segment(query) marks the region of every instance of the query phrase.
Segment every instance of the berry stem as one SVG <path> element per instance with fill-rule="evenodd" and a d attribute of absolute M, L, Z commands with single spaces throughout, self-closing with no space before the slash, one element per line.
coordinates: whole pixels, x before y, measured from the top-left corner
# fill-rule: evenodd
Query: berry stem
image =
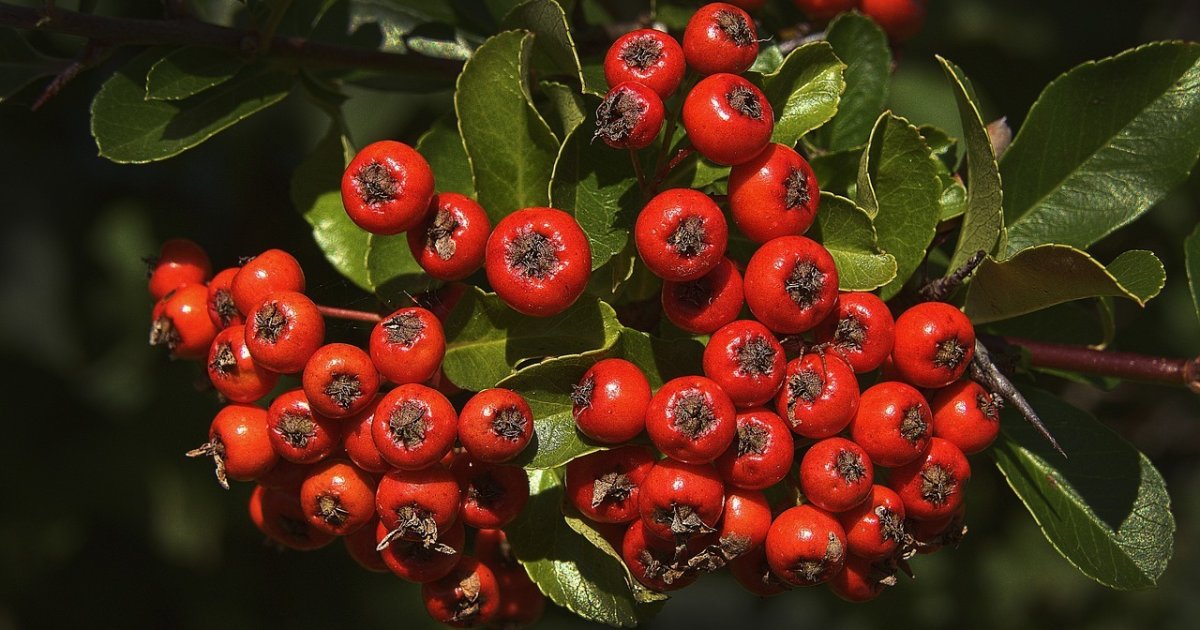
<path fill-rule="evenodd" d="M 647 183 L 642 165 L 636 149 L 630 148 L 628 149 L 631 162 L 636 175 L 639 186 L 639 191 L 645 196 L 647 188 Z"/>
<path fill-rule="evenodd" d="M 382 320 L 382 316 L 376 313 L 369 312 L 322 305 L 317 305 L 318 311 L 325 317 L 355 321 L 370 323 L 377 323 Z"/>
<path fill-rule="evenodd" d="M 665 176 L 664 169 L 666 165 L 664 161 L 669 151 L 682 109 L 684 100 L 696 78 L 695 72 L 689 69 L 678 89 L 676 106 L 671 110 L 664 126 L 663 137 L 655 162 L 654 171 L 656 177 L 647 195 L 657 194 L 658 187 Z M 686 157 L 681 150 L 679 159 Z"/>
<path fill-rule="evenodd" d="M 1003 337 L 1003 343 L 1024 348 L 1029 353 L 1030 363 L 1035 366 L 1155 383 L 1186 386 L 1194 392 L 1200 393 L 1200 357 L 1186 359 L 1152 356 L 1135 353 L 1098 350 L 1087 347 L 1038 341 L 1015 337 Z"/>

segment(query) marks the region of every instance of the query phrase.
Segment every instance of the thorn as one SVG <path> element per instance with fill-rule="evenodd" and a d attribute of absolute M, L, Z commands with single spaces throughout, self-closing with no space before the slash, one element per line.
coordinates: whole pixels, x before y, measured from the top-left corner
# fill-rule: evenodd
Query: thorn
<path fill-rule="evenodd" d="M 964 282 L 983 261 L 987 253 L 983 250 L 978 250 L 961 266 L 945 277 L 932 280 L 919 290 L 920 296 L 927 301 L 943 301 L 955 290 L 961 286 Z"/>
<path fill-rule="evenodd" d="M 998 394 L 1006 401 L 1016 407 L 1030 424 L 1034 426 L 1058 453 L 1067 458 L 1068 456 L 1044 424 L 1034 409 L 1006 376 L 996 367 L 987 348 L 982 341 L 976 339 L 975 355 L 970 366 L 971 377 L 985 386 L 993 395 Z"/>

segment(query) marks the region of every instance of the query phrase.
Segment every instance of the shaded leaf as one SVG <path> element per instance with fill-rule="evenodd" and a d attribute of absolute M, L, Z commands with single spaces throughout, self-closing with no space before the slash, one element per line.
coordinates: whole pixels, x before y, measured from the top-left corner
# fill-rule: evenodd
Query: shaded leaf
<path fill-rule="evenodd" d="M 821 190 L 847 196 L 855 188 L 862 155 L 866 147 L 860 146 L 849 149 L 813 155 L 809 161 L 818 179 Z"/>
<path fill-rule="evenodd" d="M 1200 317 L 1200 225 L 1186 238 L 1184 243 L 1185 253 L 1185 261 L 1190 290 L 1194 307 L 1198 317 Z"/>
<path fill-rule="evenodd" d="M 391 235 L 369 234 L 367 249 L 367 271 L 369 284 L 381 301 L 394 308 L 405 302 L 410 296 L 436 289 L 441 283 L 426 274 L 417 262 L 410 249 L 405 234 Z"/>
<path fill-rule="evenodd" d="M 568 527 L 585 538 L 599 550 L 619 561 L 626 571 L 626 581 L 632 592 L 635 601 L 641 604 L 666 601 L 669 597 L 665 594 L 650 590 L 637 581 L 626 566 L 619 550 L 615 548 L 593 524 L 582 516 L 578 510 L 568 502 L 563 502 L 563 518 Z"/>
<path fill-rule="evenodd" d="M 190 97 L 230 80 L 243 68 L 244 64 L 240 56 L 231 52 L 217 49 L 196 47 L 183 47 L 172 52 L 153 64 L 146 76 L 145 98 L 151 100 L 178 100 Z"/>
<path fill-rule="evenodd" d="M 69 62 L 44 55 L 37 51 L 16 30 L 0 26 L 0 102 L 2 102 L 39 78 L 55 75 Z"/>
<path fill-rule="evenodd" d="M 532 64 L 541 74 L 566 76 L 578 79 L 585 92 L 592 91 L 584 79 L 567 17 L 562 7 L 554 0 L 529 0 L 509 10 L 501 25 L 502 30 L 517 29 L 525 29 L 535 34 L 532 52 Z M 597 87 L 603 93 L 604 83 Z"/>
<path fill-rule="evenodd" d="M 777 117 L 771 141 L 792 146 L 805 134 L 825 124 L 838 110 L 840 96 L 845 86 L 843 75 L 844 66 L 827 42 L 814 42 L 800 46 L 789 53 L 777 71 L 761 76 L 762 89 Z"/>
<path fill-rule="evenodd" d="M 838 271 L 840 291 L 869 291 L 884 285 L 896 276 L 897 266 L 894 256 L 880 252 L 875 230 L 868 215 L 851 200 L 824 192 L 821 196 L 821 205 L 817 214 L 814 237 L 822 243 L 833 257 Z"/>
<path fill-rule="evenodd" d="M 545 97 L 546 102 L 544 116 L 557 137 L 565 140 L 587 117 L 587 111 L 590 105 L 581 94 L 574 89 L 564 84 L 552 81 L 541 81 L 539 85 L 540 91 Z"/>
<path fill-rule="evenodd" d="M 837 151 L 853 148 L 867 143 L 874 125 L 887 100 L 889 79 L 892 61 L 891 52 L 886 36 L 876 23 L 858 12 L 845 12 L 831 22 L 826 32 L 826 39 L 839 59 L 846 65 L 844 73 L 845 87 L 836 116 L 814 134 L 814 143 L 828 150 Z"/>
<path fill-rule="evenodd" d="M 474 198 L 476 194 L 471 165 L 456 123 L 452 116 L 444 116 L 436 121 L 421 137 L 415 147 L 429 163 L 435 176 L 436 188 L 439 192 L 457 192 Z"/>

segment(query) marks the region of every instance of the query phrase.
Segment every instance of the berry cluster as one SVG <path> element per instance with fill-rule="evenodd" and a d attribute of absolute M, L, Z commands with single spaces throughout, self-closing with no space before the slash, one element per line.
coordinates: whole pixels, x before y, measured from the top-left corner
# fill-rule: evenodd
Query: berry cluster
<path fill-rule="evenodd" d="M 508 464 L 532 439 L 533 414 L 523 396 L 507 389 L 489 389 L 473 395 L 458 412 L 444 392 L 455 393 L 439 372 L 446 345 L 439 315 L 421 306 L 402 308 L 381 319 L 372 330 L 367 349 L 343 343 L 326 343 L 322 309 L 304 294 L 304 273 L 295 258 L 280 250 L 270 250 L 212 277 L 208 254 L 189 240 L 170 240 L 151 264 L 150 291 L 156 299 L 150 343 L 167 345 L 174 358 L 203 359 L 209 381 L 227 404 L 213 418 L 205 444 L 187 454 L 213 458 L 219 483 L 228 489 L 228 479 L 257 482 L 248 506 L 252 520 L 269 539 L 282 546 L 302 550 L 321 548 L 341 536 L 350 555 L 368 571 L 390 571 L 407 580 L 421 583 L 426 608 L 437 621 L 462 626 L 489 623 L 524 626 L 540 616 L 544 598 L 509 553 L 501 528 L 515 518 L 529 499 L 528 477 L 522 467 Z M 476 558 L 465 556 L 466 527 L 476 528 Z M 442 317 L 462 291 L 438 297 Z M 270 393 L 283 389 L 263 408 Z M 295 387 L 278 386 L 288 378 Z"/>

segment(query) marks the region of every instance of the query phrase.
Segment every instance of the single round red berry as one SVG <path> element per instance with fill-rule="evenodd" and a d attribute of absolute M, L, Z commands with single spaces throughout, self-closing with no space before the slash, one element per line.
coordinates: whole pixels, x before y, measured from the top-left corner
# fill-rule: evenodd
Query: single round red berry
<path fill-rule="evenodd" d="M 806 499 L 816 506 L 831 512 L 844 512 L 860 504 L 870 496 L 874 475 L 874 469 L 866 452 L 852 441 L 839 437 L 832 437 L 818 441 L 807 450 L 802 458 L 799 473 L 800 487 Z"/>
<path fill-rule="evenodd" d="M 683 125 L 692 144 L 702 156 L 720 165 L 735 165 L 751 160 L 768 145 L 773 131 L 774 115 L 771 105 L 759 88 L 744 78 L 733 74 L 720 73 L 709 76 L 697 83 L 686 96 L 682 111 Z"/>
<path fill-rule="evenodd" d="M 885 381 L 869 388 L 862 393 L 858 409 L 850 426 L 851 438 L 865 450 L 875 464 L 886 467 L 902 466 L 920 458 L 928 449 L 932 432 L 932 414 L 926 401 L 919 391 L 903 383 L 892 381 Z"/>
<path fill-rule="evenodd" d="M 868 500 L 837 516 L 846 534 L 848 552 L 853 555 L 873 560 L 880 560 L 891 556 L 905 539 L 904 521 L 906 516 L 904 505 L 899 495 L 886 486 L 876 484 L 872 486 Z"/>
<path fill-rule="evenodd" d="M 833 258 L 821 244 L 802 236 L 783 236 L 765 243 L 753 254 L 746 268 L 745 281 L 746 302 L 755 318 L 777 333 L 794 334 L 806 332 L 814 327 L 834 310 L 837 300 L 839 277 Z"/>
<path fill-rule="evenodd" d="M 951 305 L 940 302 L 926 302 L 912 307 L 900 315 L 895 324 L 895 342 L 892 354 L 893 367 L 903 380 L 917 387 L 926 388 L 937 388 L 946 386 L 962 377 L 973 358 L 975 347 L 975 331 L 968 318 L 958 309 Z"/>
<path fill-rule="evenodd" d="M 373 401 L 380 385 L 379 374 L 367 353 L 358 347 L 342 343 L 333 343 L 321 347 L 311 356 L 305 366 L 302 377 L 303 388 L 315 412 L 332 418 L 344 418 L 356 414 Z"/>
<path fill-rule="evenodd" d="M 702 364 L 705 375 L 721 386 L 736 406 L 743 408 L 762 405 L 773 398 L 781 387 L 785 374 L 786 357 L 782 346 L 771 332 L 760 323 L 750 320 L 738 320 L 723 327 L 712 335 L 704 350 Z"/>
<path fill-rule="evenodd" d="M 208 298 L 207 307 L 210 318 L 218 329 L 223 329 L 244 323 L 244 316 L 237 308 L 233 299 L 232 282 L 240 270 L 239 266 L 223 270 L 215 275 L 208 284 Z"/>
<path fill-rule="evenodd" d="M 696 376 L 687 376 L 674 379 L 664 384 L 652 398 L 647 409 L 646 422 L 647 433 L 657 448 L 668 456 L 679 461 L 695 464 L 711 462 L 728 448 L 736 435 L 736 411 L 732 402 L 718 384 L 707 378 Z"/>
<path fill-rule="evenodd" d="M 546 317 L 560 313 L 576 301 L 586 287 L 591 271 L 591 250 L 586 236 L 572 215 L 554 208 L 536 207 L 513 212 L 498 223 L 488 240 L 485 267 L 489 283 L 503 301 L 519 313 L 537 317 Z"/>
<path fill-rule="evenodd" d="M 966 485 L 970 478 L 971 472 L 969 462 L 961 450 L 950 441 L 934 437 L 931 441 L 928 452 L 921 458 L 893 470 L 889 484 L 903 500 L 907 516 L 916 520 L 934 520 L 950 516 L 963 504 Z"/>
<path fill-rule="evenodd" d="M 422 469 L 409 471 L 397 470 L 387 473 L 379 482 L 376 494 L 376 509 L 382 525 L 389 531 L 380 540 L 379 548 L 384 549 L 394 540 L 420 541 L 429 546 L 435 545 L 440 532 L 444 532 L 457 521 L 461 502 L 460 484 L 447 467 L 440 463 Z"/>
<path fill-rule="evenodd" d="M 825 22 L 840 13 L 854 9 L 862 0 L 793 0 L 794 5 L 814 21 Z"/>
<path fill-rule="evenodd" d="M 367 525 L 375 515 L 375 482 L 372 477 L 344 459 L 328 459 L 312 466 L 300 490 L 301 503 L 311 525 L 320 530 L 339 536 L 351 533 Z"/>
<path fill-rule="evenodd" d="M 639 519 L 630 524 L 624 535 L 620 545 L 622 556 L 632 575 L 643 585 L 655 591 L 668 591 L 677 590 L 692 584 L 699 576 L 699 572 L 690 569 L 685 562 L 677 562 L 676 543 L 654 536 L 649 530 L 649 526 L 643 521 Z M 693 543 L 685 545 L 685 550 L 694 551 L 697 546 Z"/>
<path fill-rule="evenodd" d="M 837 434 L 851 422 L 860 405 L 858 382 L 850 365 L 833 353 L 809 352 L 787 363 L 784 383 L 776 399 L 776 410 L 797 435 L 813 439 L 823 439 Z"/>
<path fill-rule="evenodd" d="M 424 271 L 435 279 L 446 281 L 462 280 L 483 266 L 486 244 L 491 228 L 490 221 L 484 209 L 475 201 L 464 195 L 451 192 L 434 194 L 429 210 L 420 223 L 407 232 L 407 241 L 414 258 Z"/>
<path fill-rule="evenodd" d="M 748 161 L 734 166 L 730 172 L 728 190 L 729 207 L 734 223 L 743 234 L 756 243 L 763 243 L 780 236 L 805 234 L 815 219 L 820 200 L 820 191 L 816 177 L 808 162 L 793 149 L 785 145 L 774 143 Z"/>
<path fill-rule="evenodd" d="M 324 340 L 325 326 L 323 317 L 312 300 L 301 293 L 289 291 L 279 291 L 271 294 L 255 308 L 247 312 L 246 343 L 255 362 L 269 370 L 280 373 L 289 374 L 301 372 L 311 357 L 321 346 Z"/>
<path fill-rule="evenodd" d="M 856 373 L 864 373 L 879 368 L 891 353 L 895 339 L 895 322 L 885 302 L 874 294 L 861 292 L 840 293 L 835 309 L 814 330 L 814 336 L 819 343 L 826 344 L 849 363 Z"/>
<path fill-rule="evenodd" d="M 264 476 L 276 466 L 278 458 L 269 438 L 267 412 L 261 408 L 240 404 L 233 404 L 220 409 L 210 425 L 208 442 L 186 454 L 190 457 L 213 457 L 217 479 L 221 486 L 228 489 L 228 478 L 240 481 L 252 481 Z"/>
<path fill-rule="evenodd" d="M 716 2 L 704 5 L 695 12 L 686 26 L 682 41 L 682 46 L 688 66 L 703 75 L 722 73 L 738 74 L 750 68 L 758 55 L 759 45 L 756 29 L 752 18 L 742 9 L 727 3 Z"/>
<path fill-rule="evenodd" d="M 727 492 L 721 525 L 717 533 L 717 543 L 723 558 L 728 559 L 740 556 L 764 544 L 772 521 L 772 514 L 770 506 L 764 494 L 758 490 L 744 490 L 732 489 Z"/>
<path fill-rule="evenodd" d="M 605 77 L 610 88 L 628 81 L 637 82 L 651 89 L 662 99 L 666 99 L 674 93 L 682 80 L 685 70 L 684 52 L 678 42 L 666 32 L 652 29 L 639 29 L 619 37 L 608 50 L 604 62 Z"/>
<path fill-rule="evenodd" d="M 953 383 L 937 392 L 930 403 L 933 416 L 933 435 L 951 441 L 968 455 L 985 450 L 995 439 L 999 432 L 1001 399 L 989 393 L 975 381 L 965 380 Z"/>
<path fill-rule="evenodd" d="M 664 282 L 662 289 L 662 303 L 664 313 L 673 324 L 686 331 L 697 334 L 711 334 L 723 326 L 737 319 L 744 303 L 743 285 L 742 278 L 732 261 L 725 257 L 710 271 L 699 279 L 685 282 Z"/>
<path fill-rule="evenodd" d="M 374 441 L 372 430 L 374 422 L 375 413 L 382 399 L 381 395 L 377 395 L 362 410 L 342 421 L 343 440 L 342 445 L 347 455 L 355 465 L 367 472 L 380 474 L 391 470 L 395 467 L 384 459 Z"/>
<path fill-rule="evenodd" d="M 590 520 L 602 523 L 626 523 L 638 518 L 639 489 L 645 477 L 656 461 L 652 450 L 640 445 L 627 445 L 610 450 L 594 452 L 575 459 L 566 465 L 566 493 L 568 498 L 581 514 Z"/>
<path fill-rule="evenodd" d="M 545 610 L 546 599 L 521 565 L 514 563 L 510 565 L 499 565 L 485 562 L 495 575 L 499 587 L 500 599 L 499 609 L 492 623 L 493 627 L 508 628 L 520 628 L 530 626 L 540 620 Z"/>
<path fill-rule="evenodd" d="M 432 542 L 422 541 L 413 541 L 389 538 L 391 530 L 380 522 L 376 525 L 375 538 L 377 542 L 375 547 L 389 570 L 400 578 L 411 582 L 424 583 L 439 579 L 450 573 L 462 557 L 465 545 L 465 529 L 461 523 L 457 522 L 447 528 Z"/>
<path fill-rule="evenodd" d="M 487 566 L 472 557 L 464 556 L 449 574 L 437 580 L 424 583 L 421 589 L 421 595 L 428 613 L 437 622 L 460 628 L 473 627 L 489 623 L 498 615 L 500 603 L 499 586 L 493 573 Z"/>
<path fill-rule="evenodd" d="M 150 269 L 148 285 L 150 293 L 155 300 L 161 299 L 171 291 L 188 284 L 203 285 L 209 278 L 212 272 L 211 262 L 206 251 L 192 240 L 176 238 L 164 241 L 157 257 L 147 259 Z"/>
<path fill-rule="evenodd" d="M 168 293 L 154 309 L 149 339 L 149 343 L 154 346 L 165 345 L 168 349 L 172 358 L 193 360 L 205 358 L 218 331 L 207 314 L 207 289 L 201 284 L 192 284 L 179 287 Z"/>
<path fill-rule="evenodd" d="M 829 589 L 842 599 L 851 602 L 865 602 L 874 599 L 887 587 L 895 584 L 894 571 L 886 570 L 883 563 L 876 563 L 868 559 L 851 555 L 847 557 L 844 568 L 828 580 Z"/>
<path fill-rule="evenodd" d="M 920 31 L 924 21 L 926 9 L 924 0 L 861 0 L 861 10 L 883 28 L 893 42 L 902 42 L 912 38 Z"/>
<path fill-rule="evenodd" d="M 314 550 L 328 545 L 336 537 L 312 526 L 309 522 L 300 503 L 298 493 L 269 488 L 258 484 L 252 492 L 248 506 L 251 520 L 259 530 L 272 540 L 288 548 L 303 551 Z"/>
<path fill-rule="evenodd" d="M 504 527 L 514 520 L 527 503 L 530 495 L 528 476 L 522 467 L 482 462 L 466 454 L 455 456 L 451 469 L 462 490 L 462 502 L 459 516 L 463 524 L 471 527 L 489 529 Z"/>
<path fill-rule="evenodd" d="M 767 559 L 773 573 L 787 583 L 798 586 L 808 586 L 826 581 L 840 570 L 844 564 L 846 555 L 845 535 L 840 525 L 830 514 L 814 506 L 806 504 L 787 509 L 777 517 L 769 530 L 765 546 Z"/>
<path fill-rule="evenodd" d="M 381 554 L 376 548 L 377 544 L 376 533 L 378 526 L 378 518 L 373 516 L 367 524 L 352 532 L 344 537 L 344 545 L 351 558 L 361 567 L 369 572 L 380 573 L 387 573 L 389 569 Z"/>
<path fill-rule="evenodd" d="M 341 183 L 342 202 L 350 219 L 362 229 L 372 233 L 389 235 L 403 232 L 417 225 L 428 210 L 434 191 L 434 177 L 430 165 L 418 152 L 404 143 L 386 140 L 373 143 L 360 150 L 351 161 L 344 172 Z"/>
<path fill-rule="evenodd" d="M 643 84 L 631 81 L 619 84 L 611 88 L 598 107 L 595 114 L 596 122 L 593 138 L 600 138 L 611 147 L 619 149 L 642 149 L 653 143 L 662 127 L 665 114 L 663 102 L 656 92 Z"/>
<path fill-rule="evenodd" d="M 279 375 L 260 366 L 253 361 L 245 340 L 245 326 L 235 325 L 222 330 L 214 339 L 209 351 L 206 367 L 206 371 L 210 382 L 221 395 L 234 402 L 247 403 L 255 402 L 268 394 L 276 385 Z"/>
<path fill-rule="evenodd" d="M 492 388 L 478 393 L 467 402 L 459 415 L 458 436 L 460 442 L 469 454 L 480 461 L 497 463 L 511 460 L 523 451 L 533 436 L 533 413 L 524 397 L 510 389 Z"/>
<path fill-rule="evenodd" d="M 646 475 L 640 487 L 639 513 L 649 532 L 654 536 L 667 540 L 683 541 L 715 532 L 724 507 L 724 486 L 712 465 L 682 463 L 669 458 L 657 462 Z"/>
<path fill-rule="evenodd" d="M 754 549 L 743 555 L 732 559 L 729 564 L 730 571 L 739 584 L 749 592 L 762 597 L 769 597 L 785 592 L 790 586 L 782 581 L 771 572 L 766 556 L 765 545 Z"/>
<path fill-rule="evenodd" d="M 393 466 L 405 470 L 416 470 L 425 468 L 439 461 L 449 453 L 458 434 L 458 417 L 453 406 L 446 397 L 436 390 L 420 384 L 411 383 L 396 387 L 384 396 L 375 410 L 371 432 L 374 443 L 383 459 Z"/>
<path fill-rule="evenodd" d="M 277 396 L 268 409 L 269 436 L 273 447 L 282 458 L 295 463 L 309 464 L 322 460 L 331 454 L 340 443 L 340 426 L 338 421 L 315 414 L 302 390 L 294 389 Z"/>
<path fill-rule="evenodd" d="M 723 479 L 728 484 L 741 489 L 764 489 L 782 480 L 791 468 L 794 456 L 794 442 L 791 431 L 779 416 L 764 409 L 751 409 L 736 416 L 737 434 L 733 444 L 713 463 Z"/>
<path fill-rule="evenodd" d="M 445 353 L 445 339 L 443 325 L 432 312 L 420 307 L 410 307 L 400 309 L 387 316 L 372 330 L 368 347 L 371 360 L 379 371 L 387 380 L 397 384 L 420 383 L 429 380 L 438 370 Z"/>
<path fill-rule="evenodd" d="M 303 293 L 305 289 L 305 276 L 297 260 L 287 252 L 277 249 L 269 249 L 244 263 L 232 280 L 230 290 L 237 310 L 243 314 L 248 314 L 271 294 L 276 291 L 293 291 Z"/>
<path fill-rule="evenodd" d="M 572 412 L 578 429 L 591 439 L 608 444 L 619 444 L 629 441 L 642 432 L 645 426 L 645 414 L 651 398 L 651 388 L 645 375 L 639 367 L 625 359 L 609 358 L 603 359 L 592 366 L 572 389 Z"/>
<path fill-rule="evenodd" d="M 634 231 L 635 243 L 641 258 L 651 272 L 665 280 L 679 282 L 698 279 L 710 271 L 723 259 L 728 239 L 728 230 L 724 216 L 718 206 L 706 194 L 690 189 L 671 189 L 659 193 L 646 204 L 638 216 Z"/>

